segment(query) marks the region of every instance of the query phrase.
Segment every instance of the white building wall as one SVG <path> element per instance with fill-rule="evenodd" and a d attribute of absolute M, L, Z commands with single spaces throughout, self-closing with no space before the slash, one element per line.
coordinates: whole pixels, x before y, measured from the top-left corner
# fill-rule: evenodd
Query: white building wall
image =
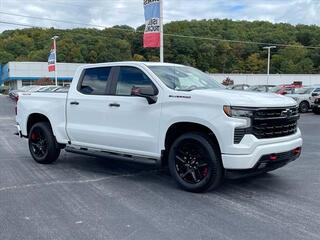
<path fill-rule="evenodd" d="M 320 86 L 320 74 L 271 74 L 270 73 L 269 78 L 267 74 L 209 74 L 220 83 L 228 77 L 233 80 L 235 84 L 240 84 L 259 85 L 270 84 L 272 85 L 289 84 L 293 83 L 295 81 L 300 81 L 305 85 L 310 85 L 319 84 Z"/>

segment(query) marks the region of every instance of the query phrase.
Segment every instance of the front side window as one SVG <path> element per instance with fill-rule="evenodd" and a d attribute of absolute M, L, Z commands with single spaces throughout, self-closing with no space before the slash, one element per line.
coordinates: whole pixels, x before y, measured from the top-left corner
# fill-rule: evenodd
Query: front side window
<path fill-rule="evenodd" d="M 194 68 L 185 66 L 148 66 L 160 80 L 168 87 L 174 90 L 181 91 L 190 91 L 198 89 L 219 89 L 224 87 L 217 82 L 208 75 Z"/>
<path fill-rule="evenodd" d="M 133 67 L 120 67 L 119 75 L 118 77 L 116 89 L 116 95 L 125 96 L 131 96 L 132 89 L 136 87 L 143 87 L 150 86 L 154 87 L 153 83 L 152 82 L 144 72 L 137 68 Z"/>
<path fill-rule="evenodd" d="M 313 91 L 318 93 L 319 91 L 320 93 L 320 88 L 318 88 Z"/>
<path fill-rule="evenodd" d="M 83 75 L 80 87 L 79 86 L 79 91 L 84 94 L 91 95 L 106 95 L 107 81 L 109 77 L 111 69 L 110 67 L 100 67 L 98 68 L 91 68 L 85 69 Z"/>

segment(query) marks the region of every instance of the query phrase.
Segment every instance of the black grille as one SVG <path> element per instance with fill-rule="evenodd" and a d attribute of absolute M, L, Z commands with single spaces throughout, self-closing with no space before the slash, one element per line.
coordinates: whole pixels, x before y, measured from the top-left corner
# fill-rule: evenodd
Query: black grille
<path fill-rule="evenodd" d="M 256 136 L 258 139 L 269 138 L 281 137 L 286 136 L 293 134 L 297 131 L 297 121 L 299 117 L 298 110 L 295 106 L 290 108 L 285 108 L 269 109 L 257 110 L 254 114 L 252 121 L 252 134 Z"/>
<path fill-rule="evenodd" d="M 253 109 L 253 115 L 251 119 L 252 123 L 250 128 L 236 128 L 234 132 L 234 143 L 238 145 L 246 134 L 252 134 L 259 139 L 272 138 L 287 136 L 296 133 L 297 129 L 297 120 L 299 119 L 298 108 L 296 107 L 290 107 L 286 108 L 277 108 Z"/>

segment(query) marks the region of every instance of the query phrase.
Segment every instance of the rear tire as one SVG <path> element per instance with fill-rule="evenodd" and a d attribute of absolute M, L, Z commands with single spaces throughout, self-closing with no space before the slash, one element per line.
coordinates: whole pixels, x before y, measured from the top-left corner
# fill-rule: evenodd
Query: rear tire
<path fill-rule="evenodd" d="M 29 150 L 32 156 L 35 161 L 41 164 L 48 164 L 52 163 L 58 159 L 61 150 L 53 134 L 50 124 L 46 122 L 38 122 L 32 126 L 31 131 L 30 129 L 28 140 L 29 138 Z"/>
<path fill-rule="evenodd" d="M 304 101 L 300 103 L 299 106 L 299 112 L 302 113 L 307 113 L 309 109 L 309 107 L 310 107 L 308 102 Z"/>
<path fill-rule="evenodd" d="M 219 154 L 207 136 L 201 133 L 186 133 L 177 138 L 172 145 L 169 152 L 168 161 L 169 169 L 171 174 L 179 185 L 182 188 L 187 191 L 194 192 L 202 192 L 219 187 L 224 176 L 224 172 Z"/>

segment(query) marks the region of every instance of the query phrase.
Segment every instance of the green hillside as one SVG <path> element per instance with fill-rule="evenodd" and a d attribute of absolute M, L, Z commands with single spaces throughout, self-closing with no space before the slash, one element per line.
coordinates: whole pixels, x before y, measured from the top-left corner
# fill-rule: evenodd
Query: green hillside
<path fill-rule="evenodd" d="M 309 49 L 298 47 L 279 47 L 273 51 L 271 73 L 320 73 L 320 27 L 315 26 L 279 24 L 258 21 L 252 22 L 244 21 L 216 20 L 186 21 L 171 22 L 165 25 L 165 53 L 165 61 L 191 65 L 208 72 L 245 73 L 265 73 L 267 55 L 266 50 L 262 49 L 263 45 L 193 38 L 172 36 L 171 34 L 209 38 L 291 45 L 319 46 L 319 49 Z M 31 28 L 27 29 L 6 31 L 0 34 L 0 62 L 5 63 L 9 61 L 46 61 L 50 48 L 51 42 L 50 38 L 54 35 L 59 35 L 58 46 L 58 62 L 85 62 L 89 63 L 130 60 L 158 61 L 158 50 L 142 49 L 142 35 L 143 25 L 136 30 L 127 26 L 115 26 L 115 27 L 102 30 L 80 28 L 67 30 Z"/>

